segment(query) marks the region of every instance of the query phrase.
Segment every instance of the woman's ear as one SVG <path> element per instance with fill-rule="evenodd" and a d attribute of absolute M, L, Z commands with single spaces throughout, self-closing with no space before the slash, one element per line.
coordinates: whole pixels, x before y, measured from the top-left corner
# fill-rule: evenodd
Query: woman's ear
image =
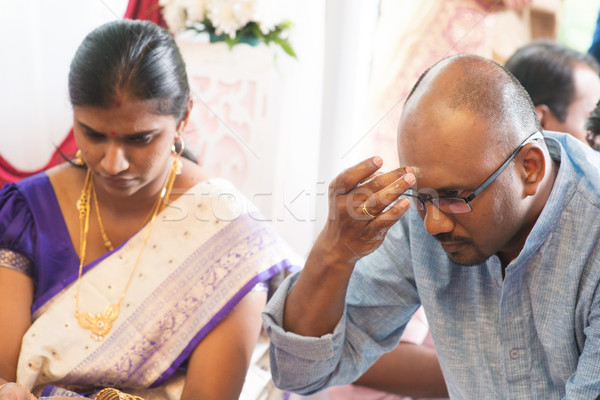
<path fill-rule="evenodd" d="M 524 193 L 527 196 L 532 196 L 536 194 L 545 175 L 546 169 L 546 157 L 542 148 L 535 143 L 531 143 L 522 150 L 521 169 L 520 167 L 521 177 L 523 181 Z"/>
<path fill-rule="evenodd" d="M 178 125 L 177 130 L 177 135 L 180 136 L 183 134 L 189 120 L 193 106 L 193 100 L 191 96 L 187 99 L 186 110 L 183 116 Z"/>

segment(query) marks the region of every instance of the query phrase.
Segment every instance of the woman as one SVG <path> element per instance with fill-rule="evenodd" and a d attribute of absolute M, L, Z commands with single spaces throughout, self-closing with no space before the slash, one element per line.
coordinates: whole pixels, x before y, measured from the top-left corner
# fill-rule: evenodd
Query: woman
<path fill-rule="evenodd" d="M 225 180 L 209 178 L 197 164 L 179 157 L 183 149 L 182 135 L 192 107 L 185 67 L 175 43 L 166 31 L 148 22 L 124 20 L 105 24 L 88 35 L 75 54 L 69 74 L 69 94 L 73 106 L 74 133 L 81 155 L 75 160 L 0 190 L 0 319 L 4 321 L 0 339 L 0 399 L 67 398 L 75 394 L 94 399 L 132 398 L 157 399 L 238 399 L 261 328 L 260 314 L 267 298 L 266 281 L 289 266 L 288 251 L 269 227 L 259 221 L 256 210 Z"/>

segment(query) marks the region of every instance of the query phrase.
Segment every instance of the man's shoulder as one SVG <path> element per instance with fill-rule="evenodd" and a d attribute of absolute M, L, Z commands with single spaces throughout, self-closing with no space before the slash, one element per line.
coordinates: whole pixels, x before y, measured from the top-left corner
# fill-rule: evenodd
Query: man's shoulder
<path fill-rule="evenodd" d="M 560 153 L 559 159 L 562 178 L 577 182 L 576 183 L 577 190 L 593 203 L 597 206 L 600 206 L 600 152 L 594 150 L 590 147 L 570 135 L 564 133 L 545 131 L 546 140 L 551 153 L 553 148 Z"/>

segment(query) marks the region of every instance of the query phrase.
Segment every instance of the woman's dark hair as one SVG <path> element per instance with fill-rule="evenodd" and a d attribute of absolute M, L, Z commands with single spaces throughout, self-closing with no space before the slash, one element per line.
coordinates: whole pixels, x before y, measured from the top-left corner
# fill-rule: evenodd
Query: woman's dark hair
<path fill-rule="evenodd" d="M 574 101 L 575 91 L 573 75 L 575 66 L 585 64 L 598 74 L 600 70 L 600 65 L 591 55 L 573 50 L 550 40 L 536 40 L 518 49 L 507 61 L 505 66 L 517 79 L 529 94 L 535 106 L 542 104 L 547 105 L 554 115 L 562 122 L 566 120 L 569 106 Z"/>
<path fill-rule="evenodd" d="M 112 107 L 118 99 L 119 95 L 129 95 L 141 100 L 155 100 L 155 113 L 159 115 L 171 115 L 179 120 L 184 116 L 190 91 L 184 62 L 174 41 L 167 31 L 150 22 L 134 20 L 117 20 L 102 25 L 87 35 L 77 50 L 70 66 L 68 87 L 72 105 L 96 106 L 105 108 Z"/>

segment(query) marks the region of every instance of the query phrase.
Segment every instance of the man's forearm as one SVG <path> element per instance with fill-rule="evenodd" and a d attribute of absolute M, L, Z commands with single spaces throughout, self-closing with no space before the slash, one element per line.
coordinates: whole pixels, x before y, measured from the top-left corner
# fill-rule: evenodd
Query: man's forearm
<path fill-rule="evenodd" d="M 353 265 L 333 260 L 326 254 L 315 248 L 308 257 L 306 264 L 295 285 L 289 294 L 285 306 L 283 324 L 284 330 L 305 336 L 319 337 L 332 332 L 343 313 L 347 286 L 353 269 Z"/>

